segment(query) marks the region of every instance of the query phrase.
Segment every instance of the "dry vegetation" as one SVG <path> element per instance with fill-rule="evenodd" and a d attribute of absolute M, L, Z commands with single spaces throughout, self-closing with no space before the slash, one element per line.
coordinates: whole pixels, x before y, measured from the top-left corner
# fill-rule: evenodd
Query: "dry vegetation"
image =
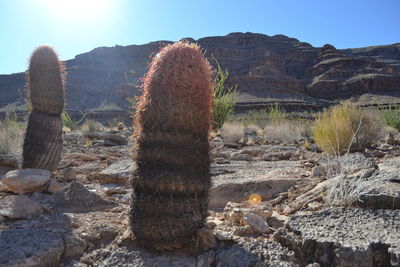
<path fill-rule="evenodd" d="M 103 125 L 99 122 L 92 120 L 86 120 L 80 128 L 81 131 L 84 132 L 95 132 L 102 131 L 104 129 L 104 125 Z"/>
<path fill-rule="evenodd" d="M 0 122 L 0 154 L 6 154 L 17 155 L 21 153 L 22 149 L 23 140 L 24 132 L 24 127 L 16 121 L 7 119 Z"/>
<path fill-rule="evenodd" d="M 375 112 L 363 110 L 345 102 L 344 104 L 336 106 L 329 110 L 324 111 L 317 120 L 314 128 L 313 137 L 318 146 L 325 151 L 331 153 L 340 155 L 348 152 L 361 151 L 377 141 L 380 136 L 383 124 Z"/>

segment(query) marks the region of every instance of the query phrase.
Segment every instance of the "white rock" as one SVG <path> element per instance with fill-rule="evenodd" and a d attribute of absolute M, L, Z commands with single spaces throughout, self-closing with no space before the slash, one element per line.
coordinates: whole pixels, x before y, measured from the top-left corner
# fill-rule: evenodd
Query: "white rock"
<path fill-rule="evenodd" d="M 260 234 L 268 233 L 269 232 L 269 228 L 267 223 L 262 217 L 252 213 L 245 213 L 243 217 L 243 223 L 246 225 L 250 225 L 254 231 Z"/>
<path fill-rule="evenodd" d="M 34 216 L 39 215 L 43 213 L 41 206 L 37 203 L 31 200 L 25 195 L 10 195 L 12 196 L 7 196 L 0 200 L 0 216 L 7 217 L 13 219 L 17 219 L 28 218 Z"/>
<path fill-rule="evenodd" d="M 25 193 L 30 192 L 39 192 L 43 191 L 47 188 L 50 177 L 50 173 L 48 170 L 36 169 L 23 169 L 19 170 L 14 170 L 7 173 L 2 180 L 2 184 L 9 190 L 17 194 Z"/>
<path fill-rule="evenodd" d="M 215 237 L 219 240 L 223 241 L 227 241 L 232 240 L 233 237 L 231 233 L 226 231 L 220 230 L 215 230 L 214 233 L 215 233 Z"/>

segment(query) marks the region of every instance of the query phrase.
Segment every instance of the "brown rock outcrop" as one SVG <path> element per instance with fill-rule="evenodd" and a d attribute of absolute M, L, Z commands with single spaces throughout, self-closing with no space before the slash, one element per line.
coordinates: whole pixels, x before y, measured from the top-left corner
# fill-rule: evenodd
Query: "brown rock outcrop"
<path fill-rule="evenodd" d="M 282 35 L 269 36 L 261 34 L 247 33 L 232 33 L 225 36 L 220 36 L 201 38 L 196 41 L 204 50 L 212 63 L 212 55 L 218 60 L 222 67 L 230 71 L 229 84 L 238 84 L 239 98 L 239 105 L 246 108 L 263 107 L 268 103 L 281 102 L 309 103 L 314 102 L 312 98 L 333 99 L 345 98 L 366 93 L 375 93 L 396 92 L 400 90 L 400 44 L 348 49 L 340 50 L 328 44 L 320 48 L 314 47 L 307 43 Z M 172 42 L 160 41 L 141 45 L 106 47 L 99 47 L 89 52 L 78 55 L 74 58 L 65 62 L 69 74 L 66 85 L 68 109 L 79 110 L 89 110 L 100 106 L 115 105 L 124 110 L 130 105 L 126 98 L 139 94 L 136 87 L 146 71 L 152 55 L 156 54 L 160 48 Z M 23 103 L 24 91 L 24 73 L 0 75 L 0 108 L 16 101 Z M 308 105 L 296 105 L 303 108 Z M 192 38 L 184 38 L 194 42 Z"/>

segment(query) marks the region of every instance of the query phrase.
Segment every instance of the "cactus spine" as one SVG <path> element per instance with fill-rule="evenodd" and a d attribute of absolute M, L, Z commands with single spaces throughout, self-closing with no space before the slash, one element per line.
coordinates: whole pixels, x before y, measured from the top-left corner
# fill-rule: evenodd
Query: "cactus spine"
<path fill-rule="evenodd" d="M 64 66 L 59 60 L 57 55 L 51 47 L 45 46 L 40 46 L 34 50 L 31 56 L 27 75 L 30 99 L 32 104 L 32 111 L 30 114 L 23 149 L 23 168 L 36 168 L 52 170 L 55 168 L 61 159 L 62 143 L 62 122 L 60 116 L 64 108 Z"/>
<path fill-rule="evenodd" d="M 130 218 L 132 229 L 138 243 L 146 248 L 158 250 L 171 250 L 184 247 L 194 241 L 196 230 L 202 226 L 207 215 L 208 193 L 210 185 L 208 132 L 209 134 L 212 97 L 211 68 L 197 45 L 179 42 L 163 48 L 153 60 L 144 79 L 142 96 L 138 104 L 135 118 L 136 128 L 134 135 L 136 138 L 134 158 L 139 166 L 133 176 L 133 202 L 130 213 Z"/>

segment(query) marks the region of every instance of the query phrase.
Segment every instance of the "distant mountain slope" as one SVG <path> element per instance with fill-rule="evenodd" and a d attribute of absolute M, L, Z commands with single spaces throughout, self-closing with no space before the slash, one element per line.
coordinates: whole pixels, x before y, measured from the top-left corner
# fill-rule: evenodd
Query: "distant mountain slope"
<path fill-rule="evenodd" d="M 316 102 L 314 98 L 323 99 L 339 99 L 367 93 L 400 93 L 400 44 L 338 50 L 329 44 L 321 48 L 314 47 L 307 43 L 282 35 L 269 36 L 261 34 L 247 33 L 232 33 L 225 36 L 207 37 L 196 41 L 190 38 L 185 39 L 198 43 L 206 52 L 207 57 L 215 56 L 223 68 L 229 69 L 231 77 L 230 82 L 239 86 L 241 104 L 249 106 L 274 101 L 303 102 L 307 103 Z M 106 47 L 100 47 L 65 62 L 68 71 L 67 82 L 67 102 L 70 109 L 88 110 L 103 105 L 115 104 L 124 109 L 128 104 L 126 98 L 139 93 L 137 87 L 138 81 L 145 73 L 152 56 L 163 46 L 172 42 L 166 41 L 160 41 L 141 45 Z M 0 108 L 15 101 L 23 102 L 25 81 L 23 72 L 9 75 L 0 75 Z"/>

